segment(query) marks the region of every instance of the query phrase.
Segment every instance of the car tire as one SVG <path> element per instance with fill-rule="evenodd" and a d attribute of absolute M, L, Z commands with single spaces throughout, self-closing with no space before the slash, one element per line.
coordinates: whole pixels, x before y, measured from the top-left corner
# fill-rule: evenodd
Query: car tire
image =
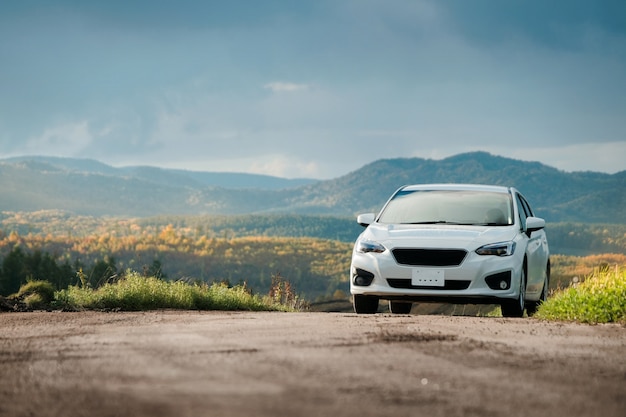
<path fill-rule="evenodd" d="M 548 296 L 549 289 L 550 271 L 550 263 L 548 262 L 546 269 L 546 278 L 544 281 L 544 285 L 540 297 L 538 301 L 529 302 L 526 306 L 526 310 L 528 315 L 530 316 L 534 315 L 537 311 L 540 305 L 546 301 Z"/>
<path fill-rule="evenodd" d="M 523 317 L 525 305 L 526 281 L 526 266 L 524 263 L 520 277 L 520 284 L 519 293 L 518 297 L 514 300 L 506 300 L 502 301 L 501 305 L 502 317 Z"/>
<path fill-rule="evenodd" d="M 360 314 L 374 314 L 378 311 L 379 298 L 375 296 L 359 295 L 353 295 L 353 305 L 355 313 Z"/>
<path fill-rule="evenodd" d="M 412 308 L 412 303 L 410 302 L 406 302 L 389 300 L 389 309 L 391 313 L 396 314 L 408 314 L 410 313 Z"/>

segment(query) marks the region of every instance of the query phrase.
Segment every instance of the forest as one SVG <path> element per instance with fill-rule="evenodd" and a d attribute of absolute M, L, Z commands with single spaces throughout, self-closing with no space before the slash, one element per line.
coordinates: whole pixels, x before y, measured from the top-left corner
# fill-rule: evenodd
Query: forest
<path fill-rule="evenodd" d="M 33 212 L 0 212 L 0 237 L 15 232 L 22 236 L 37 235 L 76 238 L 85 238 L 91 236 L 116 236 L 114 237 L 157 235 L 166 227 L 173 227 L 178 234 L 188 237 L 252 237 L 256 236 L 279 237 L 307 237 L 340 241 L 352 243 L 363 230 L 356 222 L 356 217 L 342 217 L 323 215 L 278 214 L 214 215 L 166 215 L 143 217 L 85 216 L 59 210 L 42 210 Z M 578 223 L 570 222 L 548 223 L 546 228 L 552 253 L 558 254 L 582 256 L 605 253 L 626 253 L 626 224 Z"/>
<path fill-rule="evenodd" d="M 279 275 L 290 282 L 297 291 L 312 299 L 347 290 L 347 271 L 352 245 L 343 242 L 313 238 L 267 237 L 208 237 L 204 235 L 195 238 L 178 233 L 174 227 L 167 226 L 155 234 L 147 233 L 141 236 L 128 235 L 120 237 L 110 234 L 77 238 L 33 235 L 23 236 L 13 232 L 0 239 L 0 295 L 6 295 L 16 292 L 20 286 L 30 279 L 50 280 L 58 290 L 79 283 L 78 272 L 82 271 L 90 286 L 96 287 L 116 278 L 127 270 L 131 270 L 154 276 L 178 280 L 210 282 L 223 282 L 234 285 L 245 283 L 252 291 L 267 292 L 273 276 Z"/>
<path fill-rule="evenodd" d="M 145 218 L 82 217 L 59 211 L 37 212 L 2 212 L 0 219 L 0 295 L 11 295 L 29 280 L 49 280 L 58 290 L 79 284 L 81 276 L 92 288 L 117 279 L 129 270 L 164 279 L 209 282 L 222 282 L 233 285 L 244 284 L 253 292 L 266 293 L 271 285 L 272 278 L 278 275 L 292 284 L 296 292 L 309 301 L 348 297 L 348 272 L 353 241 L 362 229 L 353 219 L 318 216 L 288 215 L 204 216 L 164 216 Z M 553 286 L 567 286 L 574 277 L 582 278 L 599 266 L 626 265 L 626 228 L 622 225 L 563 224 L 549 225 L 548 234 L 552 251 Z M 554 248 L 567 248 L 560 252 Z"/>

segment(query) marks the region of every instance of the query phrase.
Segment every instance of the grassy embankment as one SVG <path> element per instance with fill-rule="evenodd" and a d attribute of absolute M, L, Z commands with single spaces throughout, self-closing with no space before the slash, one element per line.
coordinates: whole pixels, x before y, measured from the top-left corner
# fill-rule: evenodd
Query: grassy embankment
<path fill-rule="evenodd" d="M 32 281 L 22 287 L 16 297 L 21 299 L 29 309 L 60 309 L 81 310 L 88 309 L 134 311 L 164 309 L 205 310 L 217 310 L 282 311 L 295 311 L 301 308 L 303 302 L 291 292 L 289 284 L 279 278 L 274 280 L 270 293 L 265 296 L 253 294 L 243 285 L 231 287 L 221 283 L 207 284 L 191 284 L 181 281 L 166 281 L 153 277 L 145 277 L 135 272 L 129 271 L 124 277 L 116 282 L 106 284 L 96 289 L 85 286 L 71 286 L 67 289 L 55 292 L 51 284 L 45 281 Z"/>
<path fill-rule="evenodd" d="M 594 324 L 601 323 L 621 323 L 626 324 L 626 268 L 615 265 L 613 268 L 607 266 L 597 269 L 583 280 L 552 294 L 548 301 L 540 306 L 535 316 L 541 319 L 571 321 Z"/>

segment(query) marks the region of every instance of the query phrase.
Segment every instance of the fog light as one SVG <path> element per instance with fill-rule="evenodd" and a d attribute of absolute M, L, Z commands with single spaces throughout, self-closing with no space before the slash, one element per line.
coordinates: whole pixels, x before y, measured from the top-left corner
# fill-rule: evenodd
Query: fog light
<path fill-rule="evenodd" d="M 360 276 L 356 276 L 354 282 L 355 280 L 355 284 L 359 286 L 367 286 L 369 280 L 364 277 Z"/>
<path fill-rule="evenodd" d="M 511 288 L 511 284 L 512 272 L 510 271 L 501 272 L 487 276 L 485 280 L 490 289 L 495 290 L 507 290 Z"/>
<path fill-rule="evenodd" d="M 374 278 L 374 274 L 365 270 L 358 268 L 357 268 L 355 272 L 356 272 L 353 278 L 353 281 L 354 285 L 359 286 L 369 286 L 372 282 Z"/>

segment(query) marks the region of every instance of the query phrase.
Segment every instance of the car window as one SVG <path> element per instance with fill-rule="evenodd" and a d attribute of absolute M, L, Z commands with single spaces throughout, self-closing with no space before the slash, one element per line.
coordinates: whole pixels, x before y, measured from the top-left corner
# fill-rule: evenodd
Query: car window
<path fill-rule="evenodd" d="M 519 197 L 522 204 L 528 217 L 534 216 L 533 212 L 529 204 L 525 198 L 520 194 L 519 193 Z"/>
<path fill-rule="evenodd" d="M 530 216 L 531 214 L 530 210 L 527 204 L 525 206 L 523 197 L 519 194 L 516 194 L 516 200 L 520 222 L 522 230 L 525 230 L 526 226 L 526 218 Z"/>
<path fill-rule="evenodd" d="M 383 210 L 377 222 L 388 224 L 456 224 L 501 226 L 513 224 L 513 214 L 511 199 L 509 193 L 457 190 L 404 190 L 395 194 Z"/>

